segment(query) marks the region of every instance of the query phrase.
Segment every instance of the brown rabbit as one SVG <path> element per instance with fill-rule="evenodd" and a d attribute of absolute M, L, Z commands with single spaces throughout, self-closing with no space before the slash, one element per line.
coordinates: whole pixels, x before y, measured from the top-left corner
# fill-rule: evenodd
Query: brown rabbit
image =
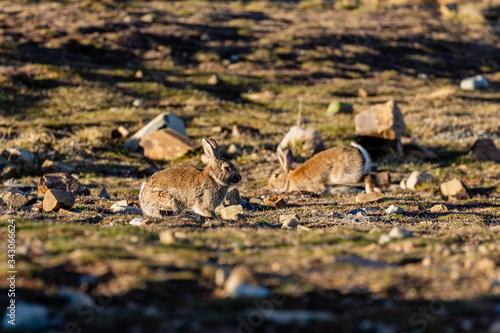
<path fill-rule="evenodd" d="M 352 185 L 364 180 L 365 184 L 365 189 L 367 193 L 374 191 L 382 192 L 379 187 L 373 187 L 374 180 L 370 174 L 371 166 L 371 159 L 367 151 L 361 146 L 352 142 L 350 147 L 336 147 L 321 152 L 317 154 L 296 169 L 292 169 L 293 157 L 289 149 L 286 155 L 279 147 L 277 151 L 281 167 L 272 172 L 271 176 L 268 182 L 268 188 L 277 191 L 302 191 L 316 193 L 321 193 L 329 190 L 329 187 L 333 185 Z"/>
<path fill-rule="evenodd" d="M 203 139 L 202 143 L 206 155 L 209 159 L 209 162 L 203 171 L 190 167 L 174 166 L 153 174 L 141 190 L 140 197 L 140 206 L 144 214 L 153 217 L 162 217 L 170 213 L 174 215 L 181 214 L 186 208 L 206 218 L 214 218 L 218 219 L 214 211 L 216 207 L 220 205 L 225 198 L 229 188 L 238 184 L 241 180 L 241 176 L 233 164 L 226 160 L 220 158 L 216 141 L 212 139 Z"/>

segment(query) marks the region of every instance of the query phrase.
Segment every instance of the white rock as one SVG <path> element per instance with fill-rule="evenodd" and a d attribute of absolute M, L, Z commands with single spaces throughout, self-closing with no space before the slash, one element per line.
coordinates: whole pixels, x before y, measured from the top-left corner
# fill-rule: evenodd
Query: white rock
<path fill-rule="evenodd" d="M 386 214 L 400 214 L 404 213 L 404 209 L 401 207 L 396 205 L 392 205 L 386 210 Z"/>
<path fill-rule="evenodd" d="M 402 239 L 406 238 L 413 237 L 413 232 L 407 229 L 400 227 L 394 227 L 389 233 L 389 235 L 391 238 Z"/>
<path fill-rule="evenodd" d="M 484 90 L 488 89 L 489 85 L 489 84 L 486 78 L 482 75 L 476 75 L 476 76 L 463 79 L 460 83 L 460 88 L 463 90 L 469 91 L 480 90 Z"/>
<path fill-rule="evenodd" d="M 382 234 L 379 239 L 378 243 L 380 244 L 384 244 L 389 243 L 392 239 L 392 237 L 387 234 Z"/>
<path fill-rule="evenodd" d="M 132 219 L 129 223 L 130 225 L 139 226 L 144 225 L 147 220 L 147 219 L 139 217 Z"/>

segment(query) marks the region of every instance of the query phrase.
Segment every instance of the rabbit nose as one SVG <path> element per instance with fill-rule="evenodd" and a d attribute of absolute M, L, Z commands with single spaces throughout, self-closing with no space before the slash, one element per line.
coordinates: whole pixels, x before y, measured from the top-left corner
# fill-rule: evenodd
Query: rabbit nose
<path fill-rule="evenodd" d="M 241 181 L 242 179 L 240 175 L 236 175 L 231 178 L 233 178 L 233 182 L 236 183 Z"/>

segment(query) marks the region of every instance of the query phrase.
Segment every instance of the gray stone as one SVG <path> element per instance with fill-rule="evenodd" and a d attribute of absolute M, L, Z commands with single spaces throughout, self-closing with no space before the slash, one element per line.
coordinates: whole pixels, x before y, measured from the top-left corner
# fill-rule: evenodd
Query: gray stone
<path fill-rule="evenodd" d="M 156 16 L 154 14 L 150 13 L 141 16 L 140 20 L 143 22 L 148 23 L 152 23 L 156 20 Z"/>
<path fill-rule="evenodd" d="M 10 155 L 10 159 L 17 159 L 25 163 L 32 164 L 35 160 L 35 155 L 31 152 L 25 149 L 21 148 L 7 148 L 7 150 Z"/>
<path fill-rule="evenodd" d="M 36 194 L 32 193 L 27 193 L 15 190 L 8 190 L 0 193 L 0 203 L 4 203 L 7 207 L 14 210 L 18 210 L 23 207 L 31 205 L 36 203 L 38 198 Z"/>
<path fill-rule="evenodd" d="M 137 132 L 124 144 L 126 148 L 132 151 L 137 151 L 139 148 L 139 143 L 141 139 L 150 134 L 160 129 L 165 128 L 169 128 L 185 136 L 187 136 L 184 123 L 179 117 L 172 113 L 162 113 L 152 120 L 146 125 Z"/>
<path fill-rule="evenodd" d="M 392 205 L 386 210 L 386 214 L 400 214 L 404 213 L 404 209 L 401 207 L 396 205 Z"/>
<path fill-rule="evenodd" d="M 479 139 L 474 143 L 469 152 L 469 156 L 477 161 L 491 161 L 500 162 L 500 150 L 496 146 L 492 139 Z"/>
<path fill-rule="evenodd" d="M 380 244 L 384 244 L 389 243 L 392 239 L 392 237 L 387 234 L 382 234 L 379 239 L 378 243 Z"/>
<path fill-rule="evenodd" d="M 15 166 L 11 165 L 7 165 L 2 168 L 0 168 L 0 179 L 7 179 L 12 178 L 18 175 L 19 173 L 19 169 Z"/>
<path fill-rule="evenodd" d="M 110 199 L 111 197 L 107 191 L 105 187 L 103 187 L 99 193 L 98 196 L 99 198 Z"/>
<path fill-rule="evenodd" d="M 15 326 L 15 330 L 26 331 L 41 331 L 51 325 L 57 324 L 57 323 L 61 324 L 62 320 L 57 316 L 51 318 L 49 308 L 44 305 L 33 303 L 27 303 L 19 300 L 16 304 L 16 309 L 15 313 L 16 317 Z M 9 322 L 10 318 L 4 314 L 1 325 L 5 330 L 14 328 Z"/>
<path fill-rule="evenodd" d="M 139 207 L 129 206 L 116 206 L 112 208 L 113 213 L 128 215 L 142 215 L 142 211 Z"/>
<path fill-rule="evenodd" d="M 462 90 L 471 91 L 477 90 L 482 91 L 488 89 L 489 85 L 489 84 L 486 78 L 482 75 L 476 75 L 476 76 L 463 79 L 460 83 L 460 87 Z"/>
<path fill-rule="evenodd" d="M 141 99 L 135 99 L 132 104 L 135 107 L 140 107 L 144 105 L 144 101 Z M 136 77 L 138 76 L 136 72 Z M 142 77 L 142 73 L 141 71 L 141 75 Z"/>
<path fill-rule="evenodd" d="M 400 227 L 395 227 L 389 232 L 389 236 L 392 238 L 397 239 L 402 239 L 406 238 L 413 237 L 413 232 L 407 229 Z"/>
<path fill-rule="evenodd" d="M 70 173 L 74 172 L 75 169 L 64 164 L 56 161 L 49 160 L 45 160 L 41 166 L 41 170 L 43 174 L 52 173 Z"/>
<path fill-rule="evenodd" d="M 233 188 L 227 193 L 225 201 L 226 201 L 229 206 L 238 205 L 242 204 L 241 203 L 241 200 L 239 192 L 237 188 Z"/>
<path fill-rule="evenodd" d="M 138 217 L 133 219 L 128 223 L 131 225 L 137 226 L 141 226 L 145 224 L 148 220 L 144 218 Z"/>
<path fill-rule="evenodd" d="M 313 128 L 303 128 L 299 126 L 292 126 L 289 130 L 285 135 L 278 146 L 282 149 L 291 148 L 294 154 L 300 154 L 304 153 L 309 155 L 320 151 L 324 150 L 323 142 L 319 131 Z"/>

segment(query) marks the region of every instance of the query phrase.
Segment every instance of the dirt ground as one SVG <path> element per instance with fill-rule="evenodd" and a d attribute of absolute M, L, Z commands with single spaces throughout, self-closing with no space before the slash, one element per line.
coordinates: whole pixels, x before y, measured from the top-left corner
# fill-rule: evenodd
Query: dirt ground
<path fill-rule="evenodd" d="M 17 326 L 19 331 L 58 332 L 469 332 L 500 333 L 500 163 L 474 161 L 467 153 L 476 139 L 489 138 L 500 148 L 500 8 L 476 2 L 459 4 L 459 11 L 444 17 L 436 5 L 355 5 L 355 1 L 85 1 L 0 1 L 0 148 L 24 148 L 35 154 L 35 162 L 18 164 L 17 187 L 36 192 L 42 164 L 46 159 L 62 162 L 90 189 L 91 196 L 80 196 L 70 212 L 16 212 L 0 205 L 0 242 L 7 245 L 9 218 L 16 221 L 16 299 L 19 323 L 24 309 L 38 305 L 45 314 L 42 319 L 29 321 L 31 326 Z M 190 216 L 151 219 L 140 227 L 128 223 L 139 216 L 114 214 L 109 207 L 118 200 L 137 202 L 141 184 L 155 172 L 171 165 L 203 166 L 200 150 L 172 162 L 152 161 L 123 148 L 123 140 L 111 138 L 111 131 L 121 125 L 134 132 L 162 112 L 173 112 L 185 122 L 188 135 L 196 141 L 213 136 L 221 146 L 222 155 L 233 162 L 244 178 L 238 188 L 244 200 L 272 195 L 266 186 L 271 171 L 278 166 L 275 149 L 288 128 L 296 123 L 300 98 L 304 126 L 318 128 L 326 147 L 348 145 L 354 138 L 354 114 L 326 114 L 330 101 L 352 103 L 355 114 L 393 98 L 401 109 L 407 128 L 403 135 L 404 157 L 391 153 L 374 157 L 378 172 L 389 171 L 393 183 L 379 202 L 355 203 L 357 188 L 341 188 L 323 196 L 304 193 L 283 194 L 288 206 L 283 209 L 248 204 L 242 220 L 203 223 Z M 240 264 L 253 272 L 253 292 L 264 291 L 265 298 L 226 297 L 218 280 Z M 440 193 L 439 183 L 454 178 L 461 179 L 471 190 L 471 199 L 449 200 Z M 400 189 L 399 182 L 415 170 L 432 174 L 436 180 L 414 191 Z M 486 91 L 460 91 L 460 79 L 482 73 L 491 85 Z M 0 301 L 9 305 L 7 247 L 3 246 L 0 267 Z M 225 132 L 235 124 L 257 127 L 261 134 L 254 137 L 235 137 Z M 413 237 L 379 243 L 380 238 L 396 226 L 413 232 Z M 284 214 L 299 214 L 299 229 L 283 230 L 279 217 Z M 366 218 L 357 221 L 346 218 L 346 213 L 357 208 L 372 209 Z M 358 88 L 378 90 L 374 97 L 358 97 Z M 404 208 L 403 214 L 385 214 L 391 204 Z M 243 151 L 239 156 L 226 152 L 233 142 Z M 444 203 L 447 212 L 432 213 L 430 207 Z M 208 84 L 213 73 L 221 77 L 222 85 Z M 159 240 L 165 230 L 170 230 L 171 241 Z M 112 199 L 97 197 L 104 186 Z M 11 328 L 3 315 L 2 329 Z"/>

